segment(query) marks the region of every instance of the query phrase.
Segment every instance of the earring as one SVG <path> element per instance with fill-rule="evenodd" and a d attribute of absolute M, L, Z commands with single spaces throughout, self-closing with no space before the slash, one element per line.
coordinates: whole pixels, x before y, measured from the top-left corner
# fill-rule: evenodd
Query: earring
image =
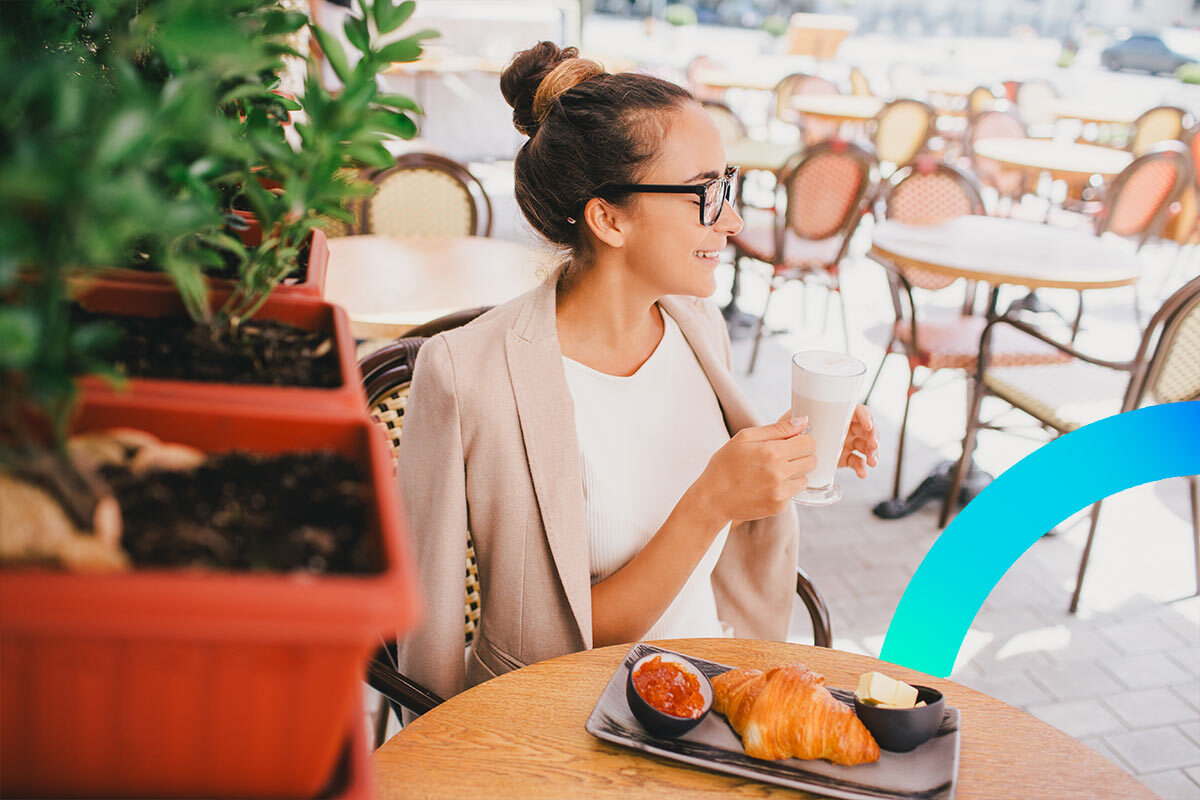
<path fill-rule="evenodd" d="M 566 220 L 569 224 L 576 224 L 576 220 L 575 219 L 571 217 L 567 217 Z"/>

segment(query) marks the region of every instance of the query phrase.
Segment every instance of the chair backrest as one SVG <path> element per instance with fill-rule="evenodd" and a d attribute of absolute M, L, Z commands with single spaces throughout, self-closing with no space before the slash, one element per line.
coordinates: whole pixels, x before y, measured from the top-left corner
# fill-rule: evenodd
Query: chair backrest
<path fill-rule="evenodd" d="M 865 75 L 858 67 L 852 67 L 850 71 L 849 76 L 852 94 L 858 96 L 872 96 L 873 92 Z"/>
<path fill-rule="evenodd" d="M 904 166 L 892 175 L 884 190 L 882 201 L 886 218 L 913 225 L 933 225 L 961 216 L 970 214 L 983 215 L 985 211 L 980 191 L 973 178 L 966 173 L 948 164 L 923 155 L 917 162 Z M 914 269 L 904 269 L 904 275 L 913 286 L 931 290 L 940 289 L 954 282 L 954 278 Z"/>
<path fill-rule="evenodd" d="M 978 139 L 997 138 L 1025 138 L 1027 134 L 1024 124 L 1015 116 L 1005 111 L 995 110 L 986 110 L 971 118 L 964 134 L 964 149 L 969 159 L 974 161 L 975 155 L 973 151 L 974 144 Z"/>
<path fill-rule="evenodd" d="M 1031 80 L 1020 83 L 1016 92 L 1016 105 L 1018 115 L 1027 126 L 1053 124 L 1057 118 L 1052 106 L 1059 95 L 1049 82 L 1042 80 Z"/>
<path fill-rule="evenodd" d="M 1122 410 L 1131 410 L 1138 407 L 1147 394 L 1159 403 L 1188 401 L 1200 399 L 1200 277 L 1193 279 L 1178 290 L 1164 303 L 1148 325 L 1135 361 L 1143 364 L 1131 384 Z"/>
<path fill-rule="evenodd" d="M 932 132 L 935 115 L 933 108 L 921 101 L 905 98 L 890 102 L 876 115 L 869 128 L 876 158 L 882 162 L 889 162 L 898 166 L 909 162 L 924 149 Z"/>
<path fill-rule="evenodd" d="M 806 94 L 840 94 L 837 86 L 832 82 L 819 76 L 802 73 L 794 73 L 780 80 L 775 89 L 776 115 L 779 119 L 788 121 L 793 113 L 790 104 L 791 98 Z"/>
<path fill-rule="evenodd" d="M 864 202 L 870 187 L 870 177 L 873 160 L 869 153 L 857 146 L 841 140 L 828 140 L 808 147 L 798 165 L 783 178 L 787 199 L 786 226 L 803 239 L 818 240 L 848 233 L 861 214 Z"/>
<path fill-rule="evenodd" d="M 1110 232 L 1120 236 L 1136 238 L 1138 247 L 1160 231 L 1167 218 L 1171 203 L 1176 201 L 1186 187 L 1189 177 L 1190 161 L 1183 144 L 1177 141 L 1159 142 L 1150 152 L 1137 158 L 1116 177 L 1106 195 L 1104 206 L 1096 219 L 1096 234 Z"/>
<path fill-rule="evenodd" d="M 974 88 L 969 94 L 967 100 L 967 112 L 969 118 L 973 118 L 986 111 L 992 110 L 996 106 L 997 98 L 994 92 L 987 86 L 981 85 Z"/>
<path fill-rule="evenodd" d="M 723 142 L 727 146 L 748 137 L 748 132 L 744 123 L 732 109 L 725 103 L 707 100 L 702 102 L 702 106 L 717 126 Z"/>
<path fill-rule="evenodd" d="M 1189 115 L 1184 109 L 1173 106 L 1162 105 L 1150 109 L 1142 113 L 1133 123 L 1133 131 L 1128 144 L 1128 149 L 1135 157 L 1143 155 L 1150 150 L 1152 146 L 1162 141 L 1182 138 L 1185 130 L 1185 118 Z"/>
<path fill-rule="evenodd" d="M 687 88 L 699 101 L 721 101 L 726 91 L 721 87 L 703 83 L 699 78 L 701 71 L 708 69 L 719 69 L 724 66 L 721 62 L 711 56 L 702 54 L 695 57 L 688 63 L 685 69 Z"/>
<path fill-rule="evenodd" d="M 397 158 L 395 165 L 375 174 L 372 178 L 377 187 L 375 194 L 363 201 L 363 232 L 402 237 L 425 235 L 476 235 L 489 236 L 491 232 L 491 203 L 480 181 L 458 162 L 431 153 L 408 153 Z"/>
<path fill-rule="evenodd" d="M 1198 189 L 1200 189 L 1200 124 L 1197 124 L 1187 131 L 1182 137 L 1192 161 L 1193 172 L 1192 174 Z"/>

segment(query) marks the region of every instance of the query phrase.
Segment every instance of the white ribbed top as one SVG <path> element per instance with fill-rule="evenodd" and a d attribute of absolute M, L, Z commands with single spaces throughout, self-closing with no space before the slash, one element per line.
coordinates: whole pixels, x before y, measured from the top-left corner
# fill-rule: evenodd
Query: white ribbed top
<path fill-rule="evenodd" d="M 713 453 L 730 439 L 715 393 L 694 354 L 676 323 L 663 311 L 664 334 L 654 352 L 633 375 L 626 377 L 606 374 L 564 357 L 565 374 L 574 402 L 584 488 L 592 584 L 610 576 L 637 554 L 661 527 L 687 488 L 700 476 Z M 728 525 L 718 535 L 678 595 L 644 638 L 718 637 L 726 635 L 718 618 L 710 578 L 728 535 Z"/>

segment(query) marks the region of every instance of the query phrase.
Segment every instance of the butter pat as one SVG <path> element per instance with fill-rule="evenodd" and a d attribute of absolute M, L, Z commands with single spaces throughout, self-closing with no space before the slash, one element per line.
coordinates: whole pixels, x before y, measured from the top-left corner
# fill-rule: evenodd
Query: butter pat
<path fill-rule="evenodd" d="M 918 692 L 915 688 L 903 682 L 895 680 L 879 672 L 868 672 L 861 676 L 856 690 L 856 694 L 862 702 L 874 705 L 896 708 L 913 708 L 917 701 Z"/>

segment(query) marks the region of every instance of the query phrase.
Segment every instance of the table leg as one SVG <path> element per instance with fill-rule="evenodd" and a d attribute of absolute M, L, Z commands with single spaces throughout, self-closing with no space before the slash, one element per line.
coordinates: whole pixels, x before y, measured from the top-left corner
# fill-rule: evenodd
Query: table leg
<path fill-rule="evenodd" d="M 733 266 L 734 271 L 731 288 L 731 297 L 729 303 L 721 309 L 729 330 L 730 338 L 745 338 L 750 336 L 758 323 L 758 318 L 741 310 L 736 303 L 740 292 L 740 259 L 735 259 Z"/>

